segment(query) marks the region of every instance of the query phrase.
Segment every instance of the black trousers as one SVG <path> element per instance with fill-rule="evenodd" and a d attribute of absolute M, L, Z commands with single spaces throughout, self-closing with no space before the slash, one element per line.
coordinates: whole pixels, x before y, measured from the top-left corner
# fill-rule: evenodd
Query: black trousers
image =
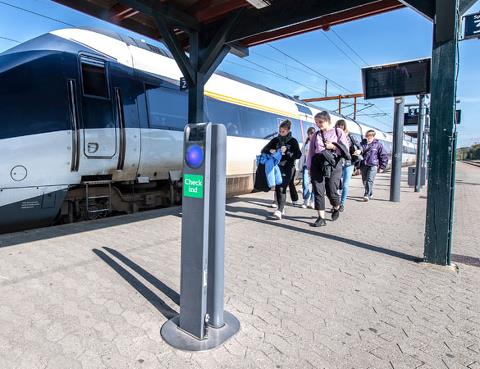
<path fill-rule="evenodd" d="M 340 205 L 341 201 L 341 197 L 339 194 L 340 186 L 342 175 L 342 164 L 340 161 L 332 171 L 330 178 L 325 178 L 321 172 L 321 168 L 312 167 L 312 187 L 314 192 L 315 206 L 315 210 L 325 210 L 325 195 L 329 200 L 331 205 L 335 207 Z M 312 162 L 313 165 L 316 162 Z"/>
<path fill-rule="evenodd" d="M 280 170 L 282 175 L 282 184 L 275 187 L 275 191 L 276 199 L 278 207 L 278 210 L 282 212 L 284 209 L 286 201 L 286 192 L 288 187 L 290 187 L 290 193 L 293 201 L 298 201 L 298 195 L 295 188 L 294 184 L 294 180 L 295 168 L 293 167 L 286 167 L 280 166 Z"/>
<path fill-rule="evenodd" d="M 289 183 L 289 189 L 290 195 L 292 202 L 297 202 L 299 199 L 298 193 L 295 184 L 295 180 L 296 170 L 294 167 L 290 182 Z"/>

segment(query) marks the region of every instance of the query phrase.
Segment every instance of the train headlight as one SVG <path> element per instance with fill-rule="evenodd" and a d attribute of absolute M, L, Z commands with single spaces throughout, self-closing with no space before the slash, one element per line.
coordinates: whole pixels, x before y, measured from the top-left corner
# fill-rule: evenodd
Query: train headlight
<path fill-rule="evenodd" d="M 196 144 L 193 144 L 189 146 L 188 147 L 185 154 L 185 161 L 188 166 L 192 168 L 198 168 L 203 164 L 204 158 L 204 150 L 201 146 Z"/>

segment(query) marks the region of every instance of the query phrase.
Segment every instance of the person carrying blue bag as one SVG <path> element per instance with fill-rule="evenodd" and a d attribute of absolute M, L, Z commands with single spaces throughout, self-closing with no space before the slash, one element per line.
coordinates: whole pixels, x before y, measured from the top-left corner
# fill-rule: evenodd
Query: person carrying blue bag
<path fill-rule="evenodd" d="M 273 138 L 262 150 L 262 154 L 276 154 L 280 152 L 282 155 L 278 166 L 280 170 L 282 178 L 281 184 L 276 184 L 275 188 L 276 200 L 279 208 L 274 212 L 273 216 L 277 219 L 281 219 L 285 212 L 286 194 L 287 189 L 295 173 L 295 161 L 301 157 L 301 151 L 297 140 L 292 136 L 291 129 L 291 122 L 288 120 L 284 120 L 279 127 L 279 132 L 278 136 Z"/>
<path fill-rule="evenodd" d="M 279 150 L 274 153 L 263 153 L 257 156 L 256 160 L 257 168 L 254 187 L 258 191 L 269 192 L 271 188 L 277 185 L 282 184 L 282 177 L 280 169 L 278 165 L 282 157 L 282 152 Z"/>

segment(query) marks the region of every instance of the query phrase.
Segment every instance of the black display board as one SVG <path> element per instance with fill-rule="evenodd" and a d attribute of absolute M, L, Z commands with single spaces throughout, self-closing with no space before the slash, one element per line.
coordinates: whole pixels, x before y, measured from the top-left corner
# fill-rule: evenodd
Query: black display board
<path fill-rule="evenodd" d="M 480 13 L 475 13 L 468 15 L 464 16 L 464 39 L 475 38 L 479 38 L 480 36 Z"/>
<path fill-rule="evenodd" d="M 365 99 L 369 99 L 426 94 L 430 93 L 430 70 L 431 58 L 423 59 L 399 63 L 371 67 L 363 68 L 362 70 L 363 90 Z"/>

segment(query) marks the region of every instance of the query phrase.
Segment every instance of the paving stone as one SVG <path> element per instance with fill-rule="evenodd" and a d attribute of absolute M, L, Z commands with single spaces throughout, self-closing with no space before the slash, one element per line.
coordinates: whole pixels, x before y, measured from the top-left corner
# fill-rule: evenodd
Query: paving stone
<path fill-rule="evenodd" d="M 181 219 L 177 209 L 167 209 L 0 236 L 0 369 L 73 368 L 87 369 L 188 368 L 210 369 L 223 368 L 324 368 L 329 369 L 480 368 L 480 275 L 478 267 L 459 262 L 456 270 L 414 262 L 422 256 L 425 213 L 425 192 L 415 193 L 403 183 L 401 203 L 388 203 L 388 175 L 380 174 L 376 184 L 375 199 L 366 204 L 355 199 L 362 195 L 359 177 L 352 180 L 351 197 L 339 220 L 320 230 L 308 226 L 315 216 L 314 211 L 288 207 L 285 219 L 280 222 L 269 220 L 271 194 L 249 194 L 227 201 L 225 305 L 241 321 L 241 332 L 223 346 L 205 353 L 186 353 L 172 349 L 160 337 L 162 323 L 178 312 Z M 453 257 L 463 261 L 480 256 L 478 242 L 480 231 L 475 222 L 480 209 L 480 169 L 459 164 Z"/>

